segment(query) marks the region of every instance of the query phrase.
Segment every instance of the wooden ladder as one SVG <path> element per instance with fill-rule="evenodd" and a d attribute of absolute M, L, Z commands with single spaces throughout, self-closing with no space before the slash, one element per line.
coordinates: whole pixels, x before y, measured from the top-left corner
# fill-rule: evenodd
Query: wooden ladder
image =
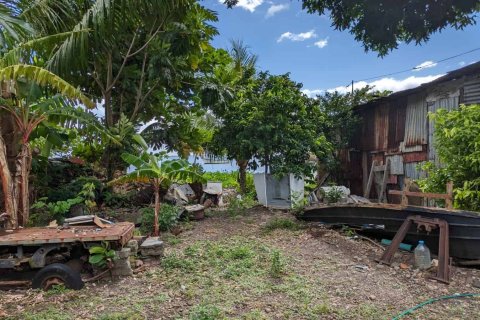
<path fill-rule="evenodd" d="M 381 178 L 381 183 L 380 188 L 377 188 L 378 198 L 379 203 L 387 201 L 386 190 L 387 181 L 390 169 L 390 162 L 388 158 L 385 165 L 377 165 L 377 161 L 373 160 L 366 188 L 364 192 L 364 197 L 368 199 L 371 191 L 372 186 L 375 181 L 375 175 L 378 174 L 382 175 Z M 380 190 L 378 193 L 378 189 Z"/>

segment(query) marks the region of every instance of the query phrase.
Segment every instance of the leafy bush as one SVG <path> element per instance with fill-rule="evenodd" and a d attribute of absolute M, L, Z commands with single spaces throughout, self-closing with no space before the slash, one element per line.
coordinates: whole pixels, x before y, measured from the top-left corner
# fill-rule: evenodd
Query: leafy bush
<path fill-rule="evenodd" d="M 47 225 L 50 221 L 55 220 L 58 222 L 62 222 L 65 217 L 70 211 L 71 208 L 76 205 L 83 204 L 90 211 L 96 206 L 95 197 L 95 185 L 92 183 L 86 183 L 79 192 L 76 197 L 61 201 L 49 202 L 47 197 L 41 198 L 36 202 L 31 205 L 32 214 L 30 218 L 29 225 L 36 226 Z"/>
<path fill-rule="evenodd" d="M 165 203 L 163 203 L 160 208 L 158 220 L 160 231 L 170 231 L 178 223 L 179 215 L 179 207 Z M 140 210 L 141 214 L 141 226 L 140 230 L 145 234 L 148 234 L 152 232 L 154 224 L 154 208 L 148 207 Z"/>
<path fill-rule="evenodd" d="M 294 231 L 302 229 L 302 225 L 301 225 L 297 222 L 287 218 L 274 218 L 266 223 L 262 228 L 264 233 L 269 233 L 274 231 L 275 230 L 279 229 L 290 230 Z"/>
<path fill-rule="evenodd" d="M 101 246 L 94 246 L 89 249 L 90 256 L 89 257 L 89 263 L 94 266 L 98 268 L 102 269 L 108 266 L 108 264 L 112 262 L 115 258 L 115 251 L 110 249 L 109 246 L 108 242 L 103 242 Z"/>
<path fill-rule="evenodd" d="M 418 181 L 422 191 L 429 192 L 439 192 L 444 193 L 446 190 L 446 184 L 449 180 L 454 182 L 454 207 L 461 209 L 480 211 L 480 145 L 479 141 L 480 133 L 480 105 L 472 105 L 470 106 L 462 106 L 457 110 L 449 111 L 441 109 L 436 112 L 429 115 L 435 124 L 435 146 L 442 166 L 436 166 L 432 163 L 425 164 L 422 168 L 427 172 L 427 177 Z"/>
<path fill-rule="evenodd" d="M 208 181 L 215 181 L 222 182 L 223 188 L 235 188 L 239 193 L 240 187 L 237 180 L 238 178 L 238 171 L 233 171 L 231 172 L 207 172 L 203 173 L 203 177 Z M 255 192 L 254 182 L 252 173 L 247 173 L 246 186 L 247 194 L 254 196 Z"/>
<path fill-rule="evenodd" d="M 109 207 L 114 208 L 127 208 L 132 206 L 132 199 L 134 195 L 134 192 L 131 192 L 124 194 L 109 192 L 105 192 L 104 197 L 104 204 Z"/>
<path fill-rule="evenodd" d="M 328 204 L 332 203 L 336 203 L 342 198 L 343 194 L 342 190 L 336 186 L 332 186 L 328 191 L 324 192 L 324 198 Z"/>
<path fill-rule="evenodd" d="M 230 198 L 231 199 L 227 199 L 228 201 L 227 213 L 234 216 L 237 215 L 242 215 L 246 214 L 247 210 L 255 206 L 256 202 L 253 198 L 247 195 L 246 195 L 239 197 L 235 196 Z"/>

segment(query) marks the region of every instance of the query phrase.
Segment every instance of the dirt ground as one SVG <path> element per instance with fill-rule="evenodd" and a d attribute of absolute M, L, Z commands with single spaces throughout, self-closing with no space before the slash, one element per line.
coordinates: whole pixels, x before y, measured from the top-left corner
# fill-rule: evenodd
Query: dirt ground
<path fill-rule="evenodd" d="M 82 291 L 59 290 L 47 293 L 31 290 L 0 291 L 0 319 L 183 319 L 203 320 L 212 319 L 392 319 L 401 312 L 431 298 L 459 293 L 480 293 L 471 283 L 480 278 L 480 270 L 454 267 L 452 275 L 452 284 L 446 285 L 427 279 L 427 274 L 411 269 L 411 254 L 398 254 L 392 267 L 376 265 L 373 258 L 381 256 L 382 249 L 365 240 L 351 238 L 352 233 L 323 229 L 317 226 L 303 224 L 287 213 L 268 211 L 257 206 L 241 216 L 221 212 L 211 212 L 205 220 L 183 225 L 185 231 L 176 237 L 168 234 L 163 235 L 166 245 L 165 256 L 160 263 L 133 277 L 90 283 Z M 401 319 L 480 319 L 480 298 L 458 298 L 430 304 Z M 400 269 L 400 262 L 405 262 L 410 268 Z"/>

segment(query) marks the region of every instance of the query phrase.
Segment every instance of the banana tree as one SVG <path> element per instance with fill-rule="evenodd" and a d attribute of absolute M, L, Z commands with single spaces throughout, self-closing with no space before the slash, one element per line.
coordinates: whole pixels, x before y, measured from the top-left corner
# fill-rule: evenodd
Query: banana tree
<path fill-rule="evenodd" d="M 132 172 L 126 174 L 110 182 L 109 184 L 115 184 L 131 182 L 148 182 L 153 186 L 155 195 L 154 226 L 154 235 L 159 236 L 159 229 L 158 220 L 161 202 L 160 199 L 160 189 L 162 185 L 169 185 L 175 182 L 196 181 L 203 181 L 202 176 L 192 169 L 187 161 L 183 159 L 173 160 L 166 160 L 166 153 L 162 152 L 158 154 L 153 154 L 148 151 L 148 147 L 144 139 L 139 135 L 135 135 L 134 139 L 143 150 L 139 156 L 128 153 L 123 153 L 122 158 L 124 161 L 135 168 Z"/>
<path fill-rule="evenodd" d="M 19 136 L 18 147 L 14 152 L 16 159 L 14 168 L 8 164 L 7 147 L 3 137 L 0 133 L 0 176 L 4 198 L 5 209 L 10 217 L 10 227 L 15 228 L 19 225 L 25 225 L 29 217 L 29 176 L 32 155 L 29 144 L 29 138 L 38 125 L 47 119 L 49 110 L 31 107 L 41 104 L 48 106 L 54 103 L 54 99 L 43 98 L 44 94 L 41 88 L 49 88 L 50 92 L 58 92 L 64 97 L 80 102 L 89 107 L 95 106 L 81 91 L 54 74 L 40 67 L 29 65 L 11 65 L 0 69 L 0 80 L 3 86 L 7 85 L 8 89 L 2 93 L 2 99 L 0 103 L 0 108 L 7 112 L 15 123 L 13 127 L 15 136 Z"/>

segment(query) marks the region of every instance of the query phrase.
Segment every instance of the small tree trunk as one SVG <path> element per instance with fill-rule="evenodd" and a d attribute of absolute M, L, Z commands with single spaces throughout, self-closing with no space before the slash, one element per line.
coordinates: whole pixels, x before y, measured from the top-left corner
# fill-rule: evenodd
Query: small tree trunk
<path fill-rule="evenodd" d="M 29 215 L 29 209 L 30 204 L 29 193 L 29 178 L 31 167 L 31 149 L 28 143 L 23 143 L 20 152 L 17 157 L 16 167 L 17 166 L 16 172 L 15 183 L 16 189 L 18 192 L 18 210 L 19 214 L 18 218 L 19 222 L 19 225 L 24 226 L 28 223 Z"/>
<path fill-rule="evenodd" d="M 241 194 L 245 194 L 246 192 L 246 169 L 248 164 L 248 160 L 237 160 L 237 163 L 239 167 L 239 173 L 238 182 L 240 186 L 240 190 Z"/>
<path fill-rule="evenodd" d="M 16 189 L 14 185 L 10 170 L 8 166 L 7 153 L 6 147 L 3 138 L 0 133 L 0 177 L 2 185 L 2 189 L 4 196 L 4 204 L 6 212 L 10 217 L 10 221 L 6 227 L 15 229 L 18 227 L 17 206 L 17 202 Z"/>
<path fill-rule="evenodd" d="M 154 236 L 159 236 L 159 227 L 158 220 L 160 208 L 160 185 L 155 182 L 154 191 L 155 189 L 155 200 L 154 219 Z"/>

